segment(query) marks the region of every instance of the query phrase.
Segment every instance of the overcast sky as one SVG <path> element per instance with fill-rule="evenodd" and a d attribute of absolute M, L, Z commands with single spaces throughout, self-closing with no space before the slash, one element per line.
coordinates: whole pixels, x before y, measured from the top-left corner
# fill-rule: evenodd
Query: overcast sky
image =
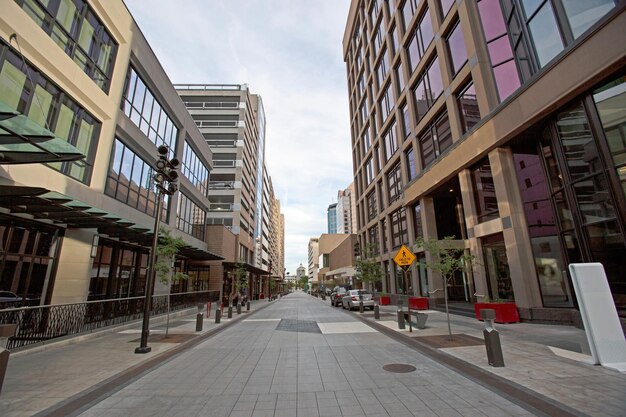
<path fill-rule="evenodd" d="M 336 201 L 338 190 L 346 188 L 352 181 L 352 175 L 346 71 L 342 56 L 342 41 L 350 0 L 125 0 L 126 4 L 173 83 L 248 84 L 251 92 L 262 97 L 266 115 L 266 163 L 285 218 L 285 269 L 294 275 L 300 262 L 306 267 L 308 262 L 307 246 L 309 238 L 327 232 L 326 212 L 329 204 Z"/>

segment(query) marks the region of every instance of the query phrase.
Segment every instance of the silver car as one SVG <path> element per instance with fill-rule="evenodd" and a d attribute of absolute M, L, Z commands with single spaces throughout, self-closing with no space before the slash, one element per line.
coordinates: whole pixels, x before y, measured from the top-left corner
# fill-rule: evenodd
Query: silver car
<path fill-rule="evenodd" d="M 362 295 L 363 308 L 368 308 L 372 310 L 374 309 L 374 302 L 373 295 L 369 291 L 363 290 L 349 290 L 346 294 L 342 299 L 342 308 L 351 310 L 355 309 L 359 309 L 361 298 Z"/>

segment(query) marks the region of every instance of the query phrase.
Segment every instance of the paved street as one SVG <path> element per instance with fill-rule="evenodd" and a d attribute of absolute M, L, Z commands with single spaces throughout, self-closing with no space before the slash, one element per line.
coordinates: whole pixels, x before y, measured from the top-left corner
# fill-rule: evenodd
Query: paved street
<path fill-rule="evenodd" d="M 424 343 L 429 337 L 446 334 L 445 315 L 430 310 L 426 330 L 399 331 L 393 319 L 395 307 L 381 307 L 381 320 L 375 321 L 372 313 L 349 313 L 300 291 L 273 302 L 254 302 L 252 311 L 217 325 L 210 319 L 205 320 L 205 330 L 199 334 L 194 332 L 194 320 L 189 316 L 172 319 L 171 335 L 182 337 L 175 343 L 149 343 L 154 349 L 148 356 L 132 354 L 138 338 L 137 326 L 111 331 L 101 336 L 16 353 L 11 358 L 5 386 L 0 398 L 2 416 L 236 416 L 438 416 L 492 416 L 567 415 L 623 416 L 625 407 L 626 375 L 586 363 L 584 332 L 568 326 L 545 326 L 521 323 L 500 327 L 506 368 L 492 368 L 487 364 L 484 346 L 480 344 L 482 324 L 471 318 L 453 316 L 453 332 L 478 341 L 475 345 L 433 348 Z M 155 325 L 152 333 L 157 335 L 163 326 Z M 385 371 L 385 365 L 400 365 Z M 553 346 L 570 347 L 567 352 Z"/>

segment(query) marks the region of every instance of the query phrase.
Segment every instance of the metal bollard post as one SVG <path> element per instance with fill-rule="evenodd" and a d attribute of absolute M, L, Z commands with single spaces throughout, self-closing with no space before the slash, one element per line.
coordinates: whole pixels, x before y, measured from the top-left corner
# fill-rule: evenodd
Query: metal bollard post
<path fill-rule="evenodd" d="M 398 329 L 405 329 L 405 323 L 404 314 L 402 308 L 403 302 L 402 304 L 402 299 L 398 299 L 397 306 L 398 310 L 397 313 Z"/>
<path fill-rule="evenodd" d="M 215 312 L 215 323 L 218 324 L 220 323 L 221 319 L 221 309 L 219 308 L 217 308 Z"/>
<path fill-rule="evenodd" d="M 381 319 L 380 318 L 379 305 L 377 304 L 375 304 L 374 309 L 374 318 L 377 320 Z"/>
<path fill-rule="evenodd" d="M 247 301 L 246 304 L 246 311 L 250 311 L 250 305 L 251 307 L 250 301 Z"/>
<path fill-rule="evenodd" d="M 237 302 L 237 306 L 236 308 L 237 314 L 241 314 L 241 303 L 239 302 Z"/>
<path fill-rule="evenodd" d="M 233 313 L 233 309 L 232 305 L 229 305 L 228 309 L 227 316 L 229 319 L 232 318 Z"/>
<path fill-rule="evenodd" d="M 197 311 L 196 322 L 196 331 L 202 331 L 203 325 L 203 314 L 204 304 L 198 302 L 197 306 L 198 312 Z"/>
<path fill-rule="evenodd" d="M 493 321 L 495 318 L 495 310 L 491 309 L 484 309 L 480 311 L 481 317 L 484 320 L 485 328 L 483 332 L 487 354 L 489 364 L 494 367 L 503 367 L 505 366 L 498 332 L 493 325 Z"/>
<path fill-rule="evenodd" d="M 363 295 L 360 291 L 359 293 L 359 309 L 360 313 L 362 313 L 364 312 L 363 299 Z"/>

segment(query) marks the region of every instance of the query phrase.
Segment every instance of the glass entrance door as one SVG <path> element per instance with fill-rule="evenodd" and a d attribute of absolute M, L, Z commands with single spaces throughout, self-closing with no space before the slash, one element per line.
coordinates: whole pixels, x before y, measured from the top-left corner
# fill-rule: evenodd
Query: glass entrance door
<path fill-rule="evenodd" d="M 498 234 L 481 238 L 485 268 L 487 275 L 487 284 L 489 292 L 488 296 L 492 299 L 514 300 L 514 296 L 503 235 L 500 233 Z"/>

